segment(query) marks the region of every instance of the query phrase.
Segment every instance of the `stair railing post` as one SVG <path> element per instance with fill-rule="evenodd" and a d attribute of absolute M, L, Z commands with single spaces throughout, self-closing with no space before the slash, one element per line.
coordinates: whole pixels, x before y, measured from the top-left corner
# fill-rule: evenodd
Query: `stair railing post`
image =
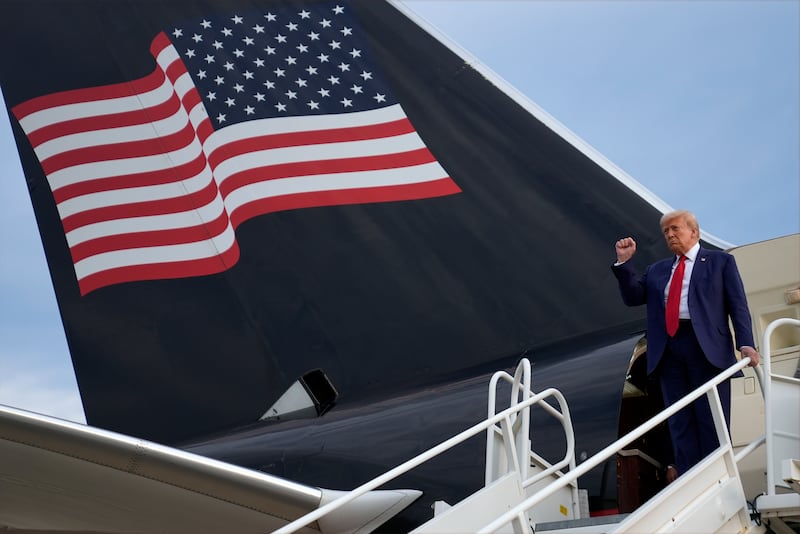
<path fill-rule="evenodd" d="M 766 328 L 763 335 L 761 351 L 763 371 L 764 376 L 761 383 L 764 401 L 767 478 L 767 496 L 776 496 L 776 491 L 774 461 L 775 452 L 774 425 L 772 404 L 771 337 L 774 330 L 785 325 L 800 327 L 800 320 L 789 318 L 780 318 L 770 323 Z"/>

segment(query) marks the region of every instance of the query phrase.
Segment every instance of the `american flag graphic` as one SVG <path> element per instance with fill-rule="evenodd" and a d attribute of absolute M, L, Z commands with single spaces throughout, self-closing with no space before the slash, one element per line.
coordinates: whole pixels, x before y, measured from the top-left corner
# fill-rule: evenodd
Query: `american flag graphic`
<path fill-rule="evenodd" d="M 313 4 L 297 9 L 214 15 L 166 30 L 155 37 L 149 50 L 157 65 L 151 75 L 129 82 L 51 94 L 24 102 L 12 110 L 33 146 L 50 185 L 65 232 L 81 294 L 121 282 L 207 275 L 230 269 L 240 258 L 234 229 L 245 220 L 271 212 L 308 207 L 420 199 L 457 193 L 461 191 L 426 147 L 374 64 L 347 2 Z"/>

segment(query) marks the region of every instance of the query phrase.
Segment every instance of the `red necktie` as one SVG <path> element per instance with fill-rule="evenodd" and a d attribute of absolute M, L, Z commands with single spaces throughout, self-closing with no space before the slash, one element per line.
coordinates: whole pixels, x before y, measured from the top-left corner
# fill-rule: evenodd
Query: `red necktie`
<path fill-rule="evenodd" d="M 679 319 L 679 312 L 681 291 L 685 268 L 685 263 L 686 257 L 681 254 L 678 264 L 675 269 L 670 285 L 666 306 L 666 329 L 670 337 L 674 336 L 678 329 Z"/>

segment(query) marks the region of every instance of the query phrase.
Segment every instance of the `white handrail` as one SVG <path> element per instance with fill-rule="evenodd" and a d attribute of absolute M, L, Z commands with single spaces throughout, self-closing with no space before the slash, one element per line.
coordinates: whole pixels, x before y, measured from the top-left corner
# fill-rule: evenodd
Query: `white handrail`
<path fill-rule="evenodd" d="M 554 408 L 543 400 L 554 396 L 562 407 L 566 407 L 566 400 L 558 390 L 553 388 L 548 389 L 504 410 L 496 415 L 473 426 L 453 437 L 403 463 L 340 497 L 274 531 L 273 534 L 290 534 L 350 502 L 351 501 L 386 483 L 448 450 L 458 444 L 484 431 L 488 428 L 502 421 L 504 425 L 512 426 L 511 416 L 524 409 L 536 404 Z"/>
<path fill-rule="evenodd" d="M 508 430 L 504 424 L 500 431 L 504 438 L 506 446 L 506 458 L 520 474 L 522 479 L 527 478 L 527 457 L 530 449 L 529 440 L 530 425 L 529 408 L 525 408 L 513 417 L 513 424 Z M 520 393 L 523 401 L 532 396 L 531 381 L 531 366 L 528 358 L 523 358 L 518 365 L 512 378 L 506 371 L 498 371 L 491 378 L 489 388 L 489 397 L 487 407 L 487 419 L 496 414 L 496 402 L 498 382 L 502 379 L 511 384 L 511 391 L 509 406 L 516 406 L 520 401 Z M 485 463 L 485 485 L 489 484 L 498 478 L 499 474 L 494 472 L 495 443 L 494 431 L 487 431 Z M 509 447 L 510 443 L 514 444 L 513 454 Z"/>
<path fill-rule="evenodd" d="M 642 436 L 682 409 L 690 404 L 703 395 L 712 395 L 716 393 L 714 389 L 717 385 L 730 377 L 745 367 L 750 363 L 750 358 L 744 358 L 737 363 L 693 391 L 685 397 L 602 450 L 565 475 L 531 496 L 506 512 L 491 523 L 477 531 L 478 534 L 488 534 L 495 531 L 558 490 L 580 477 L 598 465 L 630 443 Z"/>
<path fill-rule="evenodd" d="M 762 434 L 759 438 L 757 438 L 744 448 L 737 452 L 734 456 L 736 463 L 738 464 L 746 457 L 757 449 L 766 442 L 766 435 Z"/>
<path fill-rule="evenodd" d="M 771 367 L 771 335 L 778 327 L 789 325 L 800 327 L 800 320 L 789 318 L 780 318 L 770 323 L 765 330 L 763 335 L 762 350 L 764 373 L 766 376 L 761 385 L 764 398 L 765 411 L 765 433 L 767 445 L 766 450 L 767 474 L 767 495 L 772 496 L 776 495 L 775 487 L 774 458 L 774 449 L 771 445 L 773 433 L 773 415 L 770 409 L 772 399 L 771 388 L 771 380 L 772 376 Z"/>
<path fill-rule="evenodd" d="M 577 468 L 574 463 L 574 438 L 566 400 L 558 390 L 550 388 L 532 396 L 530 388 L 530 363 L 524 358 L 517 368 L 513 381 L 508 373 L 499 372 L 492 377 L 489 396 L 489 418 L 413 458 L 331 502 L 277 530 L 273 534 L 289 534 L 431 459 L 498 423 L 507 443 L 516 443 L 515 437 L 528 418 L 520 417 L 519 413 L 537 403 L 562 423 L 567 439 L 567 452 L 564 459 L 531 478 L 521 481 L 525 488 L 569 464 L 569 472 L 529 497 L 477 532 L 487 534 L 521 517 L 534 506 L 563 487 L 569 485 L 630 443 L 636 440 L 703 395 L 707 395 L 711 403 L 720 404 L 715 387 L 749 365 L 750 358 L 743 359 L 693 391 L 682 399 L 617 440 L 584 462 Z M 754 368 L 764 396 L 765 406 L 769 406 L 771 390 L 770 336 L 777 327 L 788 325 L 800 326 L 800 319 L 782 318 L 769 323 L 763 336 L 762 353 L 763 374 L 759 367 Z M 774 495 L 774 474 L 771 469 L 773 452 L 768 445 L 773 425 L 770 410 L 765 409 L 765 434 L 756 439 L 733 457 L 737 463 L 767 441 L 767 481 L 769 494 Z M 511 406 L 499 413 L 493 415 L 497 382 L 502 378 L 512 383 Z M 507 450 L 512 464 L 519 469 L 523 463 L 520 455 Z M 559 404 L 561 411 L 543 400 L 553 396 Z M 728 429 L 718 429 L 721 447 Z M 487 452 L 495 447 L 487 436 Z M 520 391 L 524 399 L 519 401 Z M 526 430 L 523 438 L 529 437 Z"/>

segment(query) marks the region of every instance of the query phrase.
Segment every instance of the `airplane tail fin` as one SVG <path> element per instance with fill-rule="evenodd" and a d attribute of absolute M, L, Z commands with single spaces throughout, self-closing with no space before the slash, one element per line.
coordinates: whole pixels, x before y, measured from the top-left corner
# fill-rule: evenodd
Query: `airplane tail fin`
<path fill-rule="evenodd" d="M 280 410 L 280 398 L 300 376 L 306 385 L 323 376 L 318 413 L 339 402 L 396 392 L 542 345 L 640 320 L 643 312 L 617 305 L 616 286 L 607 268 L 619 235 L 636 235 L 642 262 L 661 254 L 663 245 L 657 222 L 664 205 L 474 62 L 467 61 L 399 5 L 379 0 L 326 1 L 230 0 L 202 3 L 186 0 L 147 4 L 10 0 L 4 7 L 0 41 L 6 51 L 25 46 L 29 53 L 10 57 L 0 65 L 0 77 L 49 265 L 88 422 L 93 425 L 162 442 L 175 442 L 253 422 Z"/>

